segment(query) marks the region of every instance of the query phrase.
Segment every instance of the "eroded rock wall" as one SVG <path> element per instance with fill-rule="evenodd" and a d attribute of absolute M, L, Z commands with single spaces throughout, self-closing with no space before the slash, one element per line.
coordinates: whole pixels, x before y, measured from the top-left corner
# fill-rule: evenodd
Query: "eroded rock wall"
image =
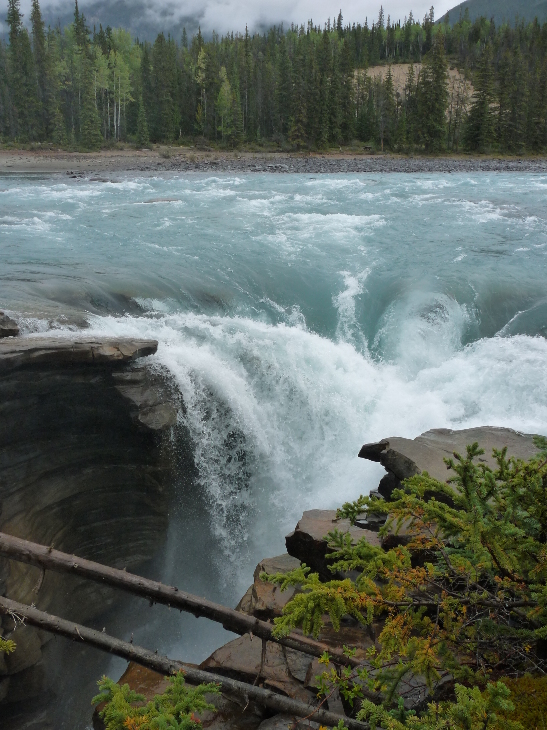
<path fill-rule="evenodd" d="M 142 359 L 156 351 L 157 343 L 150 341 L 118 340 L 78 340 L 12 337 L 0 341 L 0 529 L 4 532 L 106 564 L 137 571 L 140 565 L 153 557 L 162 543 L 167 525 L 167 494 L 171 478 L 170 429 L 177 420 L 168 385 L 161 374 L 153 374 Z M 70 576 L 48 573 L 42 579 L 39 569 L 0 558 L 0 593 L 84 624 L 106 610 L 118 598 L 111 589 Z M 26 627 L 15 630 L 16 652 L 0 663 L 0 702 L 18 702 L 42 692 L 45 672 L 42 663 L 42 647 L 50 637 Z M 5 621 L 1 629 L 7 636 L 14 628 L 13 622 Z"/>

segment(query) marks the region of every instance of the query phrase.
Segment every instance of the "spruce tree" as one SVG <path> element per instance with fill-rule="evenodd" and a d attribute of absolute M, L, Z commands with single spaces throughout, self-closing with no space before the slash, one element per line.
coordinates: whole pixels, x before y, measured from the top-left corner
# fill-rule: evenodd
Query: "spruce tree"
<path fill-rule="evenodd" d="M 91 61 L 86 57 L 84 57 L 83 82 L 83 101 L 81 110 L 80 139 L 80 143 L 83 148 L 87 150 L 94 150 L 99 149 L 102 143 L 101 127 L 95 99 L 92 66 Z"/>
<path fill-rule="evenodd" d="M 449 97 L 448 88 L 448 66 L 444 49 L 444 36 L 438 32 L 431 51 L 425 59 L 420 74 L 417 86 L 417 105 L 419 136 L 427 152 L 438 152 L 444 149 L 446 142 L 446 115 Z"/>
<path fill-rule="evenodd" d="M 527 71 L 520 50 L 517 45 L 511 55 L 506 55 L 503 71 L 503 83 L 500 78 L 500 87 L 502 84 L 504 89 L 500 89 L 499 120 L 499 127 L 500 143 L 503 150 L 513 153 L 521 153 L 525 150 L 526 138 L 526 125 L 528 106 L 528 96 Z"/>
<path fill-rule="evenodd" d="M 285 135 L 288 133 L 290 121 L 292 105 L 292 77 L 290 59 L 288 53 L 285 35 L 280 38 L 279 45 L 276 75 L 277 79 L 276 87 L 277 127 L 280 134 Z"/>
<path fill-rule="evenodd" d="M 32 41 L 34 56 L 34 62 L 36 74 L 37 92 L 37 117 L 35 122 L 37 137 L 42 138 L 46 134 L 50 127 L 50 123 L 51 111 L 48 107 L 47 88 L 48 84 L 47 77 L 47 69 L 45 25 L 42 18 L 39 0 L 32 0 L 31 22 L 32 28 Z"/>
<path fill-rule="evenodd" d="M 217 111 L 219 120 L 218 129 L 221 134 L 221 139 L 223 143 L 226 139 L 230 139 L 233 131 L 232 116 L 233 95 L 232 90 L 225 67 L 221 67 L 220 74 L 221 87 L 217 99 Z"/>
<path fill-rule="evenodd" d="M 144 105 L 142 95 L 139 98 L 139 104 L 137 122 L 136 143 L 138 147 L 147 147 L 149 144 L 149 133 Z"/>
<path fill-rule="evenodd" d="M 347 143 L 351 141 L 354 135 L 355 127 L 354 79 L 354 67 L 350 49 L 349 40 L 345 39 L 343 42 L 340 55 L 340 92 L 339 96 L 340 104 L 340 128 L 342 141 Z"/>
<path fill-rule="evenodd" d="M 331 56 L 330 35 L 325 28 L 322 34 L 321 41 L 318 50 L 318 104 L 316 112 L 317 120 L 317 127 L 316 144 L 321 149 L 327 148 L 329 143 L 329 113 L 330 81 L 330 60 Z"/>
<path fill-rule="evenodd" d="M 151 76 L 152 82 L 152 103 L 153 109 L 151 131 L 153 140 L 166 142 L 171 141 L 178 135 L 178 109 L 176 104 L 177 88 L 176 55 L 173 42 L 165 39 L 164 34 L 160 33 L 152 48 Z"/>
<path fill-rule="evenodd" d="M 239 147 L 243 142 L 244 135 L 243 122 L 243 118 L 239 86 L 239 80 L 236 75 L 234 79 L 232 98 L 232 117 L 233 125 L 231 137 L 232 145 L 234 147 Z"/>
<path fill-rule="evenodd" d="M 406 134 L 406 143 L 409 149 L 413 149 L 416 143 L 417 119 L 417 108 L 416 79 L 414 66 L 411 62 L 408 72 L 405 85 L 404 98 L 404 106 Z"/>
<path fill-rule="evenodd" d="M 36 120 L 38 109 L 38 94 L 34 61 L 30 40 L 27 30 L 23 26 L 19 0 L 8 0 L 8 7 L 7 20 L 9 28 L 8 76 L 12 108 L 10 118 L 10 130 L 13 137 L 23 141 L 33 140 L 37 137 Z"/>
<path fill-rule="evenodd" d="M 394 145 L 397 123 L 397 108 L 393 80 L 392 69 L 391 64 L 388 68 L 388 72 L 384 81 L 379 87 L 380 96 L 378 113 L 380 128 L 381 147 L 383 151 L 385 145 L 392 149 Z"/>
<path fill-rule="evenodd" d="M 467 150 L 479 152 L 486 152 L 491 148 L 494 142 L 495 128 L 495 119 L 493 106 L 494 102 L 494 80 L 492 50 L 488 43 L 482 52 L 479 67 L 475 81 L 475 97 L 469 113 L 464 132 L 464 143 Z"/>

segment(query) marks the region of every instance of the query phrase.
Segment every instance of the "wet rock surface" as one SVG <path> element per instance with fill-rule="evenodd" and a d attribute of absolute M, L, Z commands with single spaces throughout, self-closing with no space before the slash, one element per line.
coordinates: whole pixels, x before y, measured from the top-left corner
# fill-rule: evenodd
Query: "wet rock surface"
<path fill-rule="evenodd" d="M 238 605 L 236 609 L 266 621 L 281 615 L 283 608 L 294 595 L 295 589 L 291 587 L 282 592 L 279 586 L 262 580 L 259 576 L 263 573 L 271 575 L 278 573 L 287 573 L 299 567 L 301 561 L 287 554 L 261 561 L 257 566 L 254 573 L 254 582 Z"/>
<path fill-rule="evenodd" d="M 168 523 L 167 498 L 172 469 L 168 433 L 176 415 L 165 379 L 135 361 L 156 351 L 157 343 L 150 340 L 19 337 L 0 340 L 0 531 L 109 565 L 135 571 L 153 557 L 163 542 Z M 38 568 L 0 558 L 0 594 L 24 603 L 35 603 L 38 608 L 81 623 L 90 622 L 120 601 L 120 594 L 91 582 L 50 572 L 42 578 Z M 17 650 L 0 664 L 1 715 L 17 717 L 9 727 L 25 727 L 24 713 L 17 704 L 48 693 L 47 656 L 52 636 L 4 618 L 1 626 L 4 636 L 16 640 Z"/>
<path fill-rule="evenodd" d="M 263 642 L 256 637 L 247 634 L 230 642 L 217 650 L 199 666 L 203 669 L 251 684 L 256 682 L 265 687 L 297 700 L 307 703 L 313 702 L 315 695 L 303 687 L 297 676 L 293 676 L 284 649 L 281 645 L 271 642 L 265 642 L 265 649 L 263 653 Z M 294 651 L 291 657 L 291 665 L 296 668 L 297 674 L 301 674 L 303 669 L 299 664 L 299 660 L 310 665 L 311 659 L 305 655 L 300 658 L 294 656 L 302 653 Z"/>
<path fill-rule="evenodd" d="M 5 339 L 0 342 L 0 373 L 16 368 L 51 365 L 57 367 L 87 364 L 94 366 L 103 364 L 111 367 L 128 363 L 145 356 L 154 354 L 157 349 L 157 342 L 152 340 L 116 339 L 107 338 L 97 339 L 54 337 L 21 337 Z"/>
<path fill-rule="evenodd" d="M 16 322 L 5 314 L 4 312 L 0 311 L 0 338 L 15 337 L 19 335 L 19 327 Z"/>
<path fill-rule="evenodd" d="M 492 449 L 508 448 L 508 455 L 528 460 L 538 452 L 533 442 L 533 435 L 520 433 L 511 429 L 485 426 L 477 428 L 459 430 L 441 429 L 431 430 L 412 440 L 398 437 L 388 438 L 378 442 L 364 445 L 358 454 L 362 458 L 381 463 L 388 473 L 381 481 L 378 490 L 383 497 L 389 499 L 394 489 L 399 487 L 403 480 L 420 473 L 427 471 L 431 477 L 444 482 L 453 475 L 444 462 L 444 458 L 451 458 L 455 452 L 465 455 L 467 446 L 477 442 L 486 453 L 478 459 L 492 468 L 497 467 L 492 455 Z"/>
<path fill-rule="evenodd" d="M 304 563 L 325 580 L 334 578 L 332 572 L 328 570 L 327 552 L 329 552 L 325 538 L 328 533 L 336 529 L 341 532 L 349 532 L 354 543 L 364 538 L 373 545 L 380 546 L 378 534 L 374 531 L 350 525 L 349 520 L 336 520 L 336 510 L 311 510 L 304 513 L 293 532 L 286 537 L 287 552 L 293 557 Z"/>

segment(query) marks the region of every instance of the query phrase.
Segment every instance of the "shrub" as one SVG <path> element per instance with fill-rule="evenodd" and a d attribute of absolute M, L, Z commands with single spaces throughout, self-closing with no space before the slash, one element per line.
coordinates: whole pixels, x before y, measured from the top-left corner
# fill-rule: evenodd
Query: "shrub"
<path fill-rule="evenodd" d="M 205 700 L 205 695 L 218 693 L 218 685 L 214 684 L 199 685 L 195 687 L 186 686 L 183 673 L 179 673 L 169 678 L 169 686 L 163 694 L 157 695 L 149 702 L 145 704 L 145 697 L 131 690 L 128 684 L 120 686 L 108 677 L 103 677 L 98 683 L 100 693 L 92 699 L 93 704 L 107 703 L 99 713 L 105 724 L 106 730 L 196 730 L 201 724 L 195 713 L 216 709 Z"/>
<path fill-rule="evenodd" d="M 545 674 L 547 629 L 547 439 L 536 438 L 539 454 L 529 462 L 507 457 L 507 450 L 494 451 L 497 469 L 475 461 L 484 453 L 476 443 L 467 447 L 466 457 L 456 454 L 445 462 L 455 474 L 444 484 L 423 473 L 407 480 L 389 503 L 363 496 L 338 510 L 337 517 L 354 521 L 360 513 L 386 513 L 387 519 L 379 534 L 385 537 L 405 531 L 405 543 L 387 550 L 368 544 L 365 538 L 353 545 L 350 535 L 334 530 L 327 536 L 331 571 L 336 574 L 358 571 L 358 577 L 323 582 L 304 565 L 289 574 L 262 577 L 282 587 L 299 584 L 300 590 L 284 608 L 283 615 L 275 621 L 279 636 L 296 627 L 318 636 L 326 613 L 337 631 L 342 617 L 349 614 L 364 626 L 379 622 L 382 630 L 360 668 L 325 671 L 320 679 L 320 690 L 324 695 L 334 683 L 348 703 L 361 702 L 360 717 L 385 728 L 505 728 L 519 727 L 509 717 L 515 709 L 508 698 L 510 684 L 491 683 L 492 674 L 521 676 L 528 672 Z M 453 703 L 433 704 L 418 717 L 397 706 L 397 690 L 402 681 L 412 677 L 425 679 L 432 700 L 443 682 L 454 682 Z"/>

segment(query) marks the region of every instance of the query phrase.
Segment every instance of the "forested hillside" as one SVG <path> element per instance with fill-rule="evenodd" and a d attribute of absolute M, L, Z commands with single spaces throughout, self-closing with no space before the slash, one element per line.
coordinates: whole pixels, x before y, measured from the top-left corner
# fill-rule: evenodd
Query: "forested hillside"
<path fill-rule="evenodd" d="M 547 26 L 536 23 L 499 26 L 483 18 L 473 23 L 465 16 L 454 25 L 434 23 L 433 11 L 420 22 L 411 17 L 394 25 L 382 10 L 373 24 L 345 24 L 342 15 L 324 26 L 274 27 L 264 34 L 237 33 L 205 40 L 201 34 L 175 39 L 160 33 L 153 44 L 132 40 L 127 30 L 96 27 L 91 32 L 76 2 L 73 22 L 64 28 L 45 28 L 38 0 L 33 0 L 30 32 L 23 26 L 18 0 L 8 0 L 9 42 L 0 46 L 0 135 L 3 142 L 44 143 L 89 149 L 126 140 L 142 146 L 152 142 L 186 143 L 191 140 L 228 147 L 268 144 L 285 149 L 324 149 L 358 140 L 381 149 L 438 151 L 468 149 L 474 151 L 499 150 L 514 153 L 547 149 Z M 374 77 L 363 72 L 369 65 L 410 63 L 403 90 L 395 87 L 392 71 Z M 462 83 L 448 85 L 448 67 L 460 68 Z"/>
<path fill-rule="evenodd" d="M 451 10 L 443 17 L 442 22 L 447 17 L 451 23 L 457 22 L 467 11 L 472 22 L 481 17 L 492 19 L 499 25 L 505 22 L 514 24 L 517 19 L 532 23 L 536 17 L 542 23 L 547 21 L 547 0 L 467 0 Z"/>

